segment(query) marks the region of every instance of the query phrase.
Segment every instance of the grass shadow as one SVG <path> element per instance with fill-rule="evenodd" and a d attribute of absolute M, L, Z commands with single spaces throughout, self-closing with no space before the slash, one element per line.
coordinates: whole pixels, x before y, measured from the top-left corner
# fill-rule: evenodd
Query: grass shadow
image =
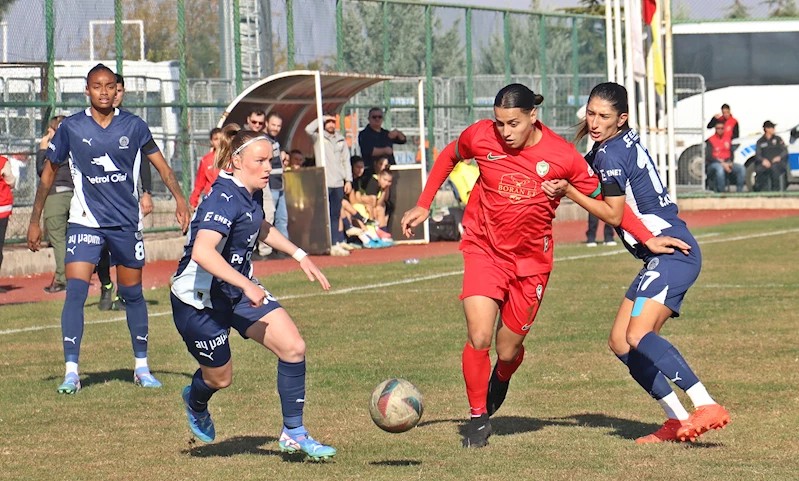
<path fill-rule="evenodd" d="M 115 370 L 96 372 L 90 372 L 80 373 L 81 387 L 85 388 L 92 385 L 101 384 L 113 381 L 127 382 L 133 384 L 133 369 L 115 369 Z M 160 375 L 171 375 L 181 376 L 190 379 L 192 375 L 184 372 L 179 372 L 160 370 L 152 370 L 151 373 L 157 377 Z M 61 376 L 50 376 L 43 379 L 45 381 L 59 381 L 64 378 Z"/>
<path fill-rule="evenodd" d="M 607 435 L 630 440 L 652 433 L 660 428 L 659 424 L 648 423 L 606 415 L 598 413 L 583 413 L 556 419 L 563 420 L 573 420 L 577 425 L 595 428 L 603 428 L 612 430 Z"/>
<path fill-rule="evenodd" d="M 92 296 L 88 296 L 90 297 L 84 305 L 84 307 L 92 307 L 96 308 L 99 303 L 99 296 L 92 299 Z M 157 306 L 161 304 L 160 301 L 156 300 L 149 299 L 145 299 L 146 303 L 148 307 L 153 306 Z M 125 310 L 111 310 L 106 312 L 112 312 L 121 314 L 125 314 Z"/>
<path fill-rule="evenodd" d="M 193 457 L 205 458 L 212 457 L 227 457 L 244 454 L 281 457 L 284 462 L 305 462 L 305 455 L 300 453 L 291 454 L 282 452 L 274 449 L 266 449 L 262 446 L 268 443 L 276 442 L 277 438 L 269 436 L 236 436 L 216 443 L 200 445 L 195 445 L 196 442 L 192 436 L 190 442 L 190 447 L 181 451 L 183 454 L 187 454 Z"/>
<path fill-rule="evenodd" d="M 418 466 L 422 464 L 422 462 L 417 460 L 384 460 L 382 461 L 371 461 L 369 464 L 373 466 L 396 466 L 400 467 L 411 466 Z"/>

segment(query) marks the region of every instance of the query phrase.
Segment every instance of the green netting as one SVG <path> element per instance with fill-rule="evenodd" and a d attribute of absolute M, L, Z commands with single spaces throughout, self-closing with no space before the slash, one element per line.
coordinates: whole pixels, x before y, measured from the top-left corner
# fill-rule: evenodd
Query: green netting
<path fill-rule="evenodd" d="M 509 81 L 524 83 L 547 97 L 541 116 L 549 126 L 562 133 L 575 122 L 574 111 L 593 85 L 604 79 L 604 23 L 602 19 L 579 19 L 447 5 L 370 0 L 16 0 L 2 10 L 0 85 L 0 153 L 11 157 L 20 181 L 14 197 L 17 207 L 31 206 L 37 181 L 33 161 L 44 124 L 52 115 L 76 113 L 88 105 L 84 92 L 86 72 L 99 61 L 125 74 L 127 95 L 123 106 L 146 120 L 164 154 L 186 187 L 191 185 L 199 158 L 208 151 L 208 134 L 238 91 L 265 77 L 292 68 L 398 75 L 406 78 L 377 85 L 355 97 L 344 112 L 357 118 L 351 132 L 365 128 L 368 107 L 377 106 L 386 109 L 385 127 L 402 129 L 409 137 L 408 145 L 397 147 L 398 161 L 414 162 L 418 148 L 418 78 L 425 78 L 425 120 L 430 147 L 442 148 L 475 120 L 491 117 L 494 95 Z M 25 228 L 24 216 L 14 216 L 8 237 L 21 237 Z M 165 196 L 167 191 L 155 175 L 155 194 Z"/>

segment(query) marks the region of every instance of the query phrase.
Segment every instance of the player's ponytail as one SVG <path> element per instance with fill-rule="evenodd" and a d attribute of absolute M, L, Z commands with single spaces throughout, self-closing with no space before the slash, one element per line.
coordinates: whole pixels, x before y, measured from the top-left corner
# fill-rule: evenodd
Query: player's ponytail
<path fill-rule="evenodd" d="M 588 104 L 594 98 L 598 98 L 609 103 L 610 105 L 618 115 L 629 113 L 627 90 L 622 86 L 616 83 L 608 82 L 599 84 L 592 89 L 588 99 Z M 573 141 L 575 144 L 589 133 L 589 129 L 586 116 L 578 125 L 578 130 Z M 626 120 L 619 130 L 623 131 L 629 129 L 629 122 Z"/>
<path fill-rule="evenodd" d="M 226 124 L 221 130 L 220 135 L 220 146 L 215 155 L 215 167 L 219 169 L 231 170 L 231 160 L 235 152 L 239 151 L 239 149 L 252 139 L 259 137 L 265 137 L 263 133 L 254 131 L 244 130 L 237 123 Z"/>

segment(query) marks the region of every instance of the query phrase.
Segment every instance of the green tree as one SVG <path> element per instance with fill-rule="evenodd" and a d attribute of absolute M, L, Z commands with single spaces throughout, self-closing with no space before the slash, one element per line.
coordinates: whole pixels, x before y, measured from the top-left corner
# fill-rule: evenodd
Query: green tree
<path fill-rule="evenodd" d="M 219 77 L 219 43 L 218 0 L 194 0 L 186 3 L 185 20 L 187 71 L 187 77 Z M 166 0 L 123 0 L 123 19 L 144 20 L 145 59 L 152 62 L 178 60 L 178 34 L 175 22 L 174 2 Z M 123 59 L 138 59 L 140 46 L 139 33 L 138 29 L 123 25 Z M 95 40 L 96 55 L 102 59 L 115 59 L 115 32 L 112 28 Z"/>
<path fill-rule="evenodd" d="M 797 6 L 796 0 L 763 0 L 761 3 L 768 6 L 770 11 L 769 14 L 770 17 L 799 17 L 799 9 Z"/>
<path fill-rule="evenodd" d="M 750 17 L 748 7 L 741 2 L 741 0 L 734 0 L 733 4 L 728 8 L 726 18 L 731 19 L 746 19 Z"/>
<path fill-rule="evenodd" d="M 344 5 L 342 32 L 342 42 L 343 68 L 347 71 L 367 73 L 382 73 L 402 75 L 424 75 L 426 71 L 426 56 L 424 7 L 414 5 L 396 4 L 388 4 L 387 25 L 384 26 L 382 4 L 371 2 L 348 2 Z M 465 53 L 460 32 L 461 24 L 458 19 L 448 29 L 444 30 L 442 20 L 436 15 L 435 8 L 432 13 L 432 70 L 434 76 L 461 75 L 465 73 L 464 61 Z M 384 70 L 383 41 L 383 34 L 387 35 L 389 50 L 387 68 Z"/>
<path fill-rule="evenodd" d="M 558 9 L 566 13 L 580 14 L 587 15 L 592 15 L 605 16 L 605 6 L 603 1 L 599 0 L 580 0 L 581 7 L 569 7 Z"/>
<path fill-rule="evenodd" d="M 10 8 L 17 0 L 0 0 L 0 18 L 3 18 L 5 14 Z"/>

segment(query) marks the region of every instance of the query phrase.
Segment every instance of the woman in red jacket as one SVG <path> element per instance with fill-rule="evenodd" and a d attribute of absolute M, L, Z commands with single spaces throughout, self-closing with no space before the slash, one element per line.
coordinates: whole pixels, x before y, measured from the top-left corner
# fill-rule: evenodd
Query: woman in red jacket
<path fill-rule="evenodd" d="M 194 208 L 198 207 L 200 197 L 206 195 L 210 190 L 220 171 L 214 166 L 216 152 L 219 147 L 219 138 L 221 129 L 215 128 L 210 131 L 211 149 L 201 160 L 195 179 L 195 186 L 190 196 L 190 205 Z"/>
<path fill-rule="evenodd" d="M 2 266 L 3 256 L 2 251 L 9 218 L 12 212 L 13 200 L 12 190 L 16 183 L 16 179 L 12 171 L 11 163 L 6 157 L 0 156 L 0 267 Z M 4 293 L 7 291 L 0 287 L 0 293 Z"/>

